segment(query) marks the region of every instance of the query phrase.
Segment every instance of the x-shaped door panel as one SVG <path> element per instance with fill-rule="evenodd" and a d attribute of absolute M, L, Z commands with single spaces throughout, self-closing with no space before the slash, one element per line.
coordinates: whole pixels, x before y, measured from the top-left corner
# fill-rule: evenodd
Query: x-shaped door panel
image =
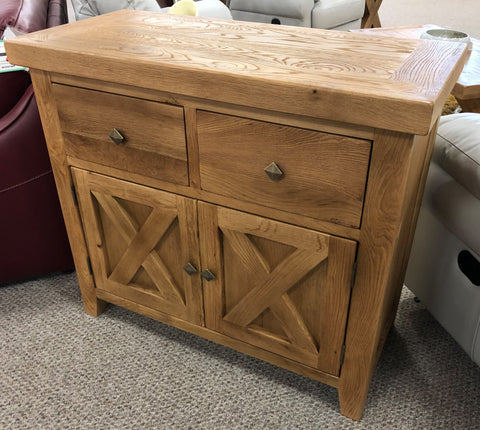
<path fill-rule="evenodd" d="M 198 268 L 199 264 L 198 241 L 196 231 L 196 202 L 192 200 L 138 185 L 79 170 L 73 169 L 79 193 L 81 210 L 83 219 L 97 287 L 128 300 L 186 319 L 201 322 L 203 317 L 200 282 L 198 276 L 189 276 L 183 270 L 183 266 L 189 262 Z"/>
<path fill-rule="evenodd" d="M 202 249 L 202 261 L 217 272 L 217 280 L 205 288 L 206 323 L 210 327 L 260 347 L 283 355 L 333 374 L 338 373 L 339 359 L 347 313 L 349 296 L 349 284 L 355 249 L 355 243 L 336 238 L 317 232 L 238 212 L 205 204 L 199 204 L 200 225 L 206 225 L 200 230 Z M 341 328 L 333 328 L 338 322 Z"/>

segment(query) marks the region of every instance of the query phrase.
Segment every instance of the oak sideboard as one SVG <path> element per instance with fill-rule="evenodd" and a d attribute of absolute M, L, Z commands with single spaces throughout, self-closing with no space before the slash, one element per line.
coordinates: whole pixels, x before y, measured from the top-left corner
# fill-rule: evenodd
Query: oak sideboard
<path fill-rule="evenodd" d="M 5 44 L 10 61 L 30 69 L 86 312 L 97 317 L 108 302 L 124 307 L 338 388 L 341 413 L 360 420 L 377 359 L 396 313 L 438 119 L 443 104 L 461 72 L 468 53 L 465 45 L 425 40 L 385 38 L 371 35 L 198 18 L 125 10 L 19 37 Z"/>

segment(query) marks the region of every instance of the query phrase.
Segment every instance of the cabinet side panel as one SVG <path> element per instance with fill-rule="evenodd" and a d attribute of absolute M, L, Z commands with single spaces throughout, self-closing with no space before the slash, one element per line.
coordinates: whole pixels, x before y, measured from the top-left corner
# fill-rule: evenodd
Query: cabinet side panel
<path fill-rule="evenodd" d="M 427 144 L 410 135 L 378 130 L 375 136 L 363 218 L 358 253 L 358 266 L 356 280 L 353 289 L 346 337 L 345 360 L 341 370 L 339 390 L 340 405 L 343 414 L 356 419 L 360 419 L 377 359 L 387 331 L 393 319 L 402 284 L 399 280 L 402 268 L 405 264 L 404 256 L 408 256 L 409 246 L 409 235 L 415 219 L 414 213 L 419 191 L 418 185 L 419 173 L 424 169 Z"/>
<path fill-rule="evenodd" d="M 66 158 L 63 137 L 61 131 L 57 110 L 52 93 L 49 73 L 37 70 L 31 70 L 31 75 L 37 102 L 46 138 L 47 145 L 64 218 L 75 264 L 78 279 L 86 312 L 91 315 L 96 316 L 103 312 L 106 302 L 97 299 L 94 280 L 90 272 L 88 262 L 88 254 L 79 214 L 72 195 L 73 182 Z"/>

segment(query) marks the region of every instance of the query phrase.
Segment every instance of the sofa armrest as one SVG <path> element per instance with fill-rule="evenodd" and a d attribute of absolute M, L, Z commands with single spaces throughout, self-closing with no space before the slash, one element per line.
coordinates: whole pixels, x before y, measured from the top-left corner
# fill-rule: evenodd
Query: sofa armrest
<path fill-rule="evenodd" d="M 30 86 L 15 107 L 0 119 L 0 194 L 11 188 L 27 182 L 50 171 L 51 167 L 39 114 L 32 86 Z"/>

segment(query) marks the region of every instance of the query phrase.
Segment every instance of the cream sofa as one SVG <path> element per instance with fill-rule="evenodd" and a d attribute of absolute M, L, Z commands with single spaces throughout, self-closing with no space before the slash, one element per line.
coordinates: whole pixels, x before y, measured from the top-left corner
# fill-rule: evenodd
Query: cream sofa
<path fill-rule="evenodd" d="M 168 7 L 164 7 L 172 4 L 173 0 L 72 0 L 72 5 L 74 9 L 77 20 L 84 19 L 110 12 L 123 9 L 129 9 L 159 12 L 164 12 L 168 11 Z M 220 19 L 232 19 L 229 9 L 219 0 L 199 0 L 197 2 L 198 16 L 205 17 Z"/>
<path fill-rule="evenodd" d="M 230 0 L 226 2 L 230 8 L 232 15 L 235 20 L 239 20 L 308 27 L 341 30 L 359 29 L 361 25 L 361 19 L 364 13 L 365 7 L 365 0 L 249 0 Z"/>
<path fill-rule="evenodd" d="M 442 117 L 440 122 L 411 254 L 407 271 L 405 283 L 421 301 L 431 313 L 462 347 L 475 362 L 480 366 L 480 113 L 462 113 Z"/>

